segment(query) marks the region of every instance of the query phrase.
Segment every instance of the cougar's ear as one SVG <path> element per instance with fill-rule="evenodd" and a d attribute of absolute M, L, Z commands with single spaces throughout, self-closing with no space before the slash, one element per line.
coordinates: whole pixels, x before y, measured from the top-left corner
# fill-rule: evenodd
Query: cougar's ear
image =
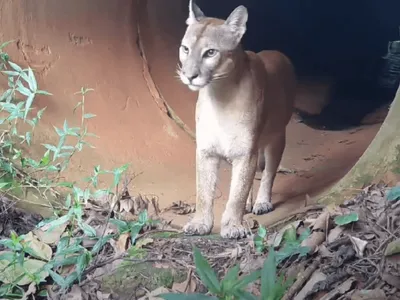
<path fill-rule="evenodd" d="M 247 28 L 246 24 L 248 20 L 248 11 L 246 7 L 242 5 L 236 8 L 225 21 L 225 24 L 234 35 L 236 40 L 235 42 L 238 44 L 242 38 L 245 33 Z"/>
<path fill-rule="evenodd" d="M 205 17 L 204 13 L 202 11 L 194 2 L 194 0 L 189 0 L 189 16 L 187 20 L 186 19 L 186 24 L 189 25 L 199 22 L 201 19 Z"/>

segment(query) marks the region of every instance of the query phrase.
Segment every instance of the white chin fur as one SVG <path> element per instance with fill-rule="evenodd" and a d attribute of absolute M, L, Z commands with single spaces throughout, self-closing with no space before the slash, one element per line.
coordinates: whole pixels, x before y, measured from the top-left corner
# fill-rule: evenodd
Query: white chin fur
<path fill-rule="evenodd" d="M 188 85 L 189 89 L 193 91 L 198 91 L 202 88 L 201 87 L 192 85 Z"/>

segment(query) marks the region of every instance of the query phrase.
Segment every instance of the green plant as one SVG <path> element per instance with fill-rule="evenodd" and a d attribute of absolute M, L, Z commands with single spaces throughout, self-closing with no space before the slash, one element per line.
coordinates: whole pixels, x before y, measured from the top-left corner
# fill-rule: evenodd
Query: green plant
<path fill-rule="evenodd" d="M 292 284 L 292 280 L 285 280 L 283 275 L 277 277 L 277 263 L 274 248 L 270 248 L 268 257 L 265 261 L 262 269 L 240 278 L 239 275 L 240 269 L 238 264 L 229 270 L 220 282 L 217 276 L 210 266 L 206 259 L 203 257 L 198 249 L 194 247 L 194 257 L 197 273 L 205 286 L 213 296 L 201 294 L 181 294 L 169 293 L 158 296 L 166 300 L 178 300 L 201 299 L 216 299 L 227 300 L 244 299 L 255 300 L 259 299 L 266 300 L 280 300 L 288 287 Z M 261 282 L 261 296 L 258 298 L 245 290 L 248 285 L 258 280 L 259 278 Z"/>
<path fill-rule="evenodd" d="M 297 236 L 296 229 L 292 226 L 287 230 L 286 230 L 283 236 L 283 244 L 280 248 L 276 253 L 276 259 L 278 264 L 290 257 L 297 255 L 300 257 L 306 256 L 310 252 L 310 248 L 305 246 L 301 246 L 301 244 L 311 233 L 309 229 L 305 230 L 298 238 Z"/>
<path fill-rule="evenodd" d="M 257 252 L 263 252 L 265 249 L 265 240 L 267 236 L 267 230 L 264 225 L 263 227 L 262 224 L 258 229 L 258 231 L 256 235 L 254 235 L 253 241 Z"/>
<path fill-rule="evenodd" d="M 356 212 L 352 212 L 352 213 L 344 215 L 336 216 L 334 219 L 335 224 L 340 226 L 349 224 L 355 222 L 357 222 L 359 218 L 358 214 Z"/>
<path fill-rule="evenodd" d="M 43 144 L 44 154 L 38 161 L 30 157 L 24 147 L 32 144 L 35 128 L 39 123 L 46 108 L 36 111 L 33 106 L 36 95 L 52 95 L 38 88 L 34 73 L 31 68 L 23 69 L 11 61 L 4 49 L 10 42 L 0 45 L 0 72 L 7 77 L 8 88 L 0 96 L 0 110 L 2 114 L 0 121 L 2 128 L 0 135 L 0 191 L 18 199 L 22 198 L 21 191 L 30 187 L 46 200 L 47 192 L 57 195 L 61 195 L 56 189 L 63 188 L 64 196 L 60 199 L 65 200 L 58 209 L 54 209 L 54 216 L 39 223 L 36 228 L 42 232 L 41 239 L 32 232 L 19 236 L 13 232 L 9 239 L 0 240 L 0 249 L 7 248 L 0 255 L 0 280 L 0 298 L 24 298 L 24 285 L 33 284 L 37 286 L 38 293 L 45 296 L 45 292 L 40 289 L 40 284 L 50 276 L 61 289 L 68 289 L 73 283 L 81 281 L 87 268 L 95 262 L 96 255 L 101 251 L 107 242 L 123 233 L 129 232 L 133 246 L 140 231 L 146 225 L 152 225 L 153 221 L 148 218 L 147 211 L 142 211 L 137 222 L 129 222 L 108 218 L 110 222 L 117 225 L 118 233 L 105 235 L 105 231 L 99 236 L 96 231 L 85 219 L 85 213 L 88 200 L 102 196 L 112 196 L 118 201 L 122 198 L 118 188 L 122 177 L 128 168 L 128 164 L 111 170 L 103 170 L 100 166 L 96 166 L 92 175 L 84 178 L 86 187 L 81 188 L 74 182 L 60 181 L 62 172 L 66 170 L 75 153 L 82 151 L 85 146 L 94 147 L 87 141 L 87 137 L 97 137 L 92 133 L 88 132 L 87 121 L 96 116 L 85 111 L 86 95 L 94 89 L 83 88 L 75 94 L 80 95 L 81 99 L 74 108 L 73 113 L 80 112 L 80 127 L 73 127 L 65 120 L 62 127 L 53 127 L 59 139 L 55 145 Z M 113 183 L 107 188 L 99 189 L 99 175 L 113 176 Z M 84 240 L 91 240 L 95 242 L 93 247 L 82 246 Z"/>

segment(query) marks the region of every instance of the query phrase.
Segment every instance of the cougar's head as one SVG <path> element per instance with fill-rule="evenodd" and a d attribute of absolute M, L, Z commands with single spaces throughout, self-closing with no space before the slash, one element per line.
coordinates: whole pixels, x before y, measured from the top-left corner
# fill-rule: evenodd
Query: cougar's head
<path fill-rule="evenodd" d="M 177 71 L 182 82 L 195 92 L 209 84 L 226 77 L 234 67 L 234 61 L 232 58 L 232 53 L 238 46 L 246 30 L 246 25 L 248 18 L 248 14 L 247 10 L 244 6 L 240 6 L 235 9 L 226 20 L 206 17 L 199 7 L 191 0 L 189 2 L 189 16 L 186 23 L 188 25 L 179 50 L 179 58 L 181 65 Z"/>

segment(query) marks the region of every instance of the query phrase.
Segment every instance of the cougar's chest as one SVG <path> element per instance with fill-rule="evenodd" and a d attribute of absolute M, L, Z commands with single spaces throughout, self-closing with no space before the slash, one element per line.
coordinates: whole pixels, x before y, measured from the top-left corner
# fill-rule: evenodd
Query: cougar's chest
<path fill-rule="evenodd" d="M 197 149 L 208 153 L 212 155 L 216 155 L 231 159 L 245 155 L 251 147 L 253 142 L 251 132 L 248 130 L 249 126 L 246 122 L 246 115 L 242 113 L 238 113 L 229 109 L 229 108 L 219 106 L 210 101 L 198 101 L 196 108 L 196 137 Z"/>

